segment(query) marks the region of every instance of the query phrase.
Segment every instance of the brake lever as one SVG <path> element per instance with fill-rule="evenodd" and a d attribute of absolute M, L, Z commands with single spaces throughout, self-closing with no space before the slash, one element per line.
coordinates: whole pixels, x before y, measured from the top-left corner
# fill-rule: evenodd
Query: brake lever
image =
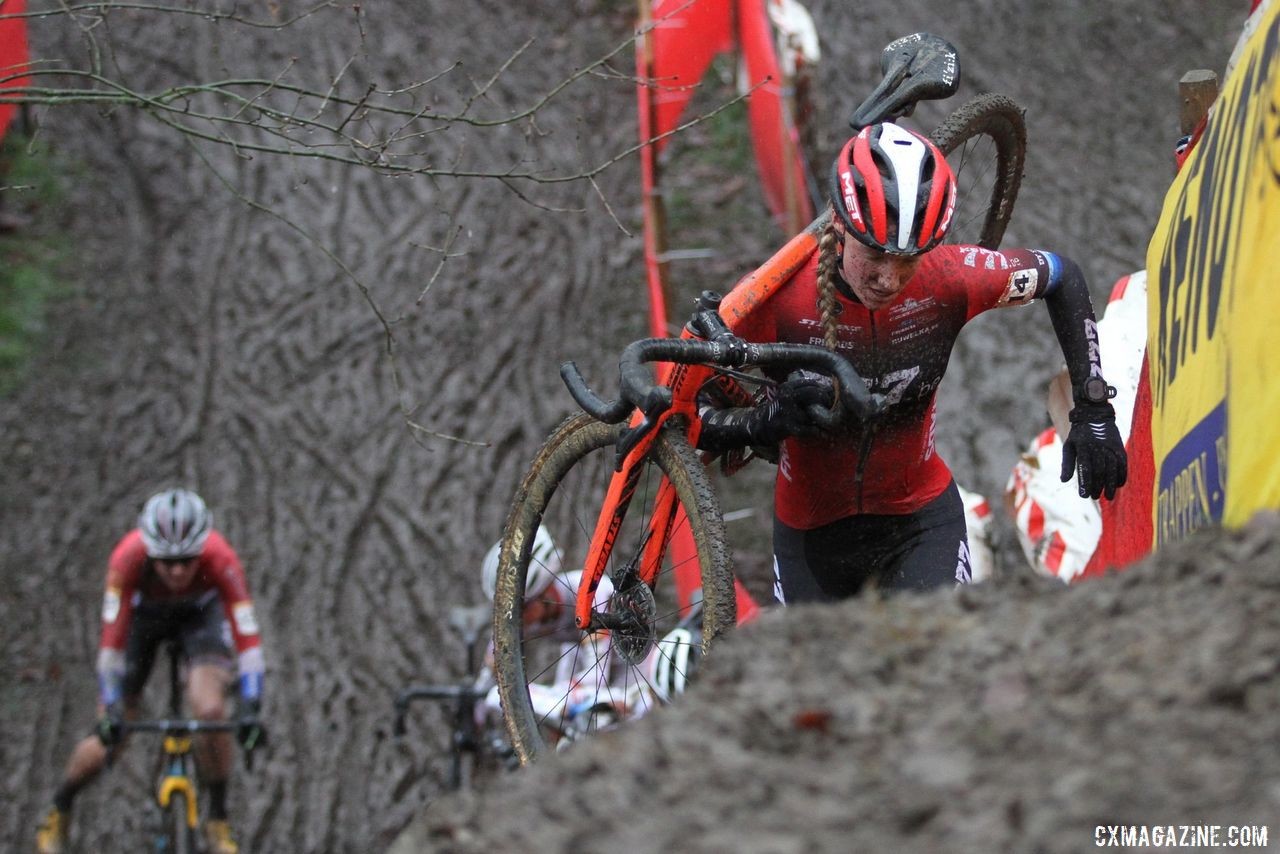
<path fill-rule="evenodd" d="M 645 411 L 644 417 L 639 424 L 622 432 L 616 445 L 615 472 L 621 472 L 626 458 L 633 449 L 660 424 L 661 417 L 670 406 L 670 391 L 664 387 L 659 387 L 668 392 L 666 406 L 654 406 L 652 411 Z"/>
<path fill-rule="evenodd" d="M 562 364 L 560 368 L 561 377 L 576 403 L 586 412 L 603 423 L 619 423 L 629 414 L 632 408 L 628 402 L 621 398 L 609 401 L 600 398 L 588 385 L 574 362 L 570 361 Z"/>

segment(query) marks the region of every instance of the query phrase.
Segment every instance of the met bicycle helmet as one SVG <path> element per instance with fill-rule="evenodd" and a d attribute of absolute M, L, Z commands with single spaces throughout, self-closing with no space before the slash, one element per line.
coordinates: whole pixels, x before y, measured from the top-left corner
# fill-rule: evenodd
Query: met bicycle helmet
<path fill-rule="evenodd" d="M 701 656 L 701 642 L 694 630 L 684 627 L 677 627 L 666 634 L 658 643 L 653 659 L 653 670 L 650 681 L 661 702 L 669 702 L 684 692 L 696 669 Z"/>
<path fill-rule="evenodd" d="M 548 588 L 561 567 L 561 561 L 559 552 L 548 530 L 543 526 L 539 526 L 532 545 L 526 578 L 525 598 L 536 597 Z M 482 588 L 486 598 L 492 601 L 494 597 L 502 540 L 492 546 L 485 556 L 482 565 Z"/>
<path fill-rule="evenodd" d="M 171 489 L 155 494 L 146 502 L 138 520 L 138 526 L 148 556 L 154 559 L 173 560 L 196 557 L 200 554 L 212 528 L 212 516 L 204 501 L 194 492 L 184 489 Z"/>
<path fill-rule="evenodd" d="M 846 143 L 832 166 L 830 191 L 833 205 L 849 233 L 865 245 L 895 255 L 917 255 L 932 248 L 943 239 L 951 223 L 956 200 L 955 177 L 942 152 L 924 136 L 892 123 L 870 125 Z"/>

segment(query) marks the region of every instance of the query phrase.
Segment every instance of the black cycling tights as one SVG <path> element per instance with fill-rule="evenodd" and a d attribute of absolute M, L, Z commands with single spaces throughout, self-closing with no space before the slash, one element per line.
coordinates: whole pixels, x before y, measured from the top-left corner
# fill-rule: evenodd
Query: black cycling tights
<path fill-rule="evenodd" d="M 793 529 L 774 518 L 775 597 L 785 604 L 834 601 L 854 596 L 868 585 L 882 591 L 921 590 L 970 581 L 971 574 L 963 506 L 954 480 L 943 493 L 915 513 L 903 515 L 854 515 L 809 531 Z"/>

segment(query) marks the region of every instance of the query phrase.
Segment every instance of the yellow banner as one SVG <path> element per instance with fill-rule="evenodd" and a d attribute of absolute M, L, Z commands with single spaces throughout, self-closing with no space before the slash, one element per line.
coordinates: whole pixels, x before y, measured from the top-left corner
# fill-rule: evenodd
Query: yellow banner
<path fill-rule="evenodd" d="M 1156 470 L 1154 522 L 1156 546 L 1181 539 L 1198 528 L 1218 522 L 1239 526 L 1262 507 L 1280 507 L 1280 393 L 1273 377 L 1280 376 L 1280 4 L 1273 4 L 1247 43 L 1214 108 L 1204 134 L 1171 187 L 1146 257 L 1150 276 L 1148 345 L 1154 406 L 1152 432 Z"/>

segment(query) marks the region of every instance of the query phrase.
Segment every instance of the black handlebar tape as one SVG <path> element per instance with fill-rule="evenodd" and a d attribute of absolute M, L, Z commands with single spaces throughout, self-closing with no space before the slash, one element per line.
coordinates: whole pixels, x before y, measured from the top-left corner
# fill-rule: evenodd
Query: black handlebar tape
<path fill-rule="evenodd" d="M 686 339 L 662 339 L 650 338 L 633 342 L 625 348 L 620 359 L 620 370 L 622 397 L 630 401 L 650 418 L 654 418 L 671 406 L 671 392 L 668 387 L 655 385 L 653 378 L 653 370 L 644 363 L 654 361 L 663 361 L 687 364 L 706 362 L 721 363 L 714 358 L 723 347 L 709 342 Z"/>
<path fill-rule="evenodd" d="M 726 331 L 713 341 L 688 339 L 652 338 L 635 341 L 625 348 L 619 362 L 621 397 L 607 402 L 590 389 L 572 361 L 561 365 L 561 376 L 578 405 L 591 416 L 605 423 L 620 423 L 637 407 L 651 426 L 672 404 L 671 390 L 654 382 L 653 370 L 646 362 L 661 361 L 685 364 L 711 364 L 727 367 L 766 365 L 793 369 L 808 368 L 833 377 L 840 386 L 840 404 L 814 417 L 821 427 L 832 428 L 841 420 L 840 405 L 861 419 L 873 416 L 881 410 L 882 399 L 870 393 L 864 381 L 847 359 L 832 351 L 810 345 L 782 343 L 755 344 L 744 341 Z"/>
<path fill-rule="evenodd" d="M 579 406 L 591 416 L 604 423 L 619 423 L 627 417 L 632 409 L 631 403 L 621 398 L 607 402 L 595 394 L 589 387 L 574 363 L 571 361 L 561 364 L 560 374 L 571 395 Z"/>

